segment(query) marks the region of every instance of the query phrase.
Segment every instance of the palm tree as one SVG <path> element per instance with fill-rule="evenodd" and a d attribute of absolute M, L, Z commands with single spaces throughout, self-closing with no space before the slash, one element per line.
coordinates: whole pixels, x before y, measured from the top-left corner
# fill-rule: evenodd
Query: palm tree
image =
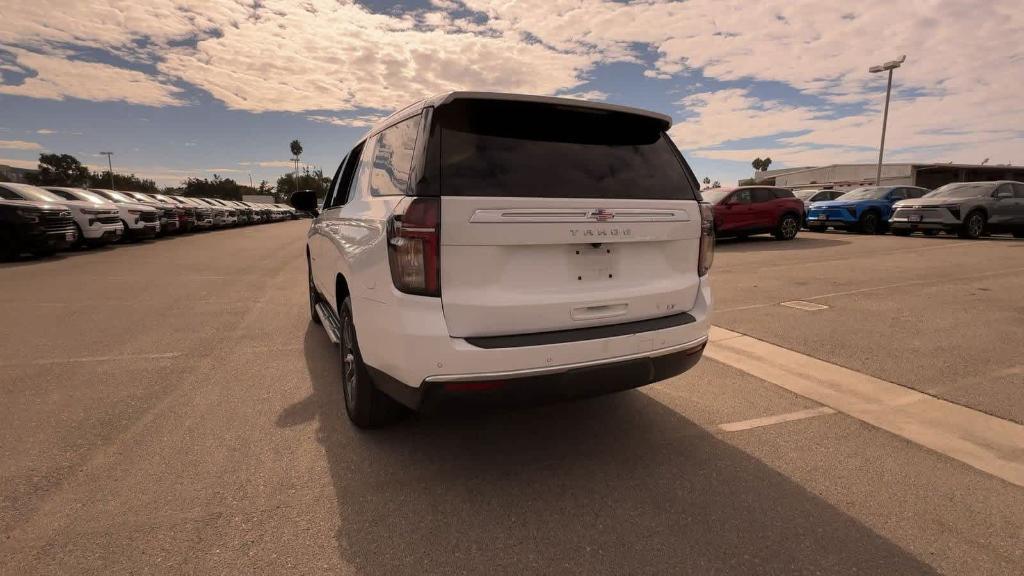
<path fill-rule="evenodd" d="M 293 180 L 295 184 L 295 191 L 298 192 L 298 167 L 303 148 L 299 140 L 297 139 L 290 142 L 290 150 L 293 156 L 293 160 L 295 163 L 295 170 L 293 174 Z"/>

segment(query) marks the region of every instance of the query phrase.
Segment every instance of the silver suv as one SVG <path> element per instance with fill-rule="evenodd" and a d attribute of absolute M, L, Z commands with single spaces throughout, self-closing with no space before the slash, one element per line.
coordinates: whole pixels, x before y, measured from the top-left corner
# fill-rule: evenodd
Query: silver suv
<path fill-rule="evenodd" d="M 1024 183 L 1012 181 L 995 181 L 991 182 L 967 182 L 947 184 L 920 198 L 901 201 L 895 204 L 890 226 L 892 233 L 898 235 L 908 235 L 915 231 L 930 232 L 941 230 L 967 238 L 975 238 L 992 233 L 1011 233 L 1018 238 L 1024 238 Z"/>

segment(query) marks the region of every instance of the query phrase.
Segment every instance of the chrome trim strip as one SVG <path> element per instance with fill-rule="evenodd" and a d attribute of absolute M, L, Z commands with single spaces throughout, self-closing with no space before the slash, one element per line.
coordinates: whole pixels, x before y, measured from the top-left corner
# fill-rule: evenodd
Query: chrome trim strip
<path fill-rule="evenodd" d="M 469 223 L 608 223 L 631 222 L 687 222 L 691 220 L 689 213 L 684 209 L 611 208 L 604 211 L 611 214 L 610 218 L 603 220 L 592 217 L 593 208 L 563 208 L 557 209 L 533 208 L 521 209 L 486 209 L 476 210 L 470 218 Z"/>
<path fill-rule="evenodd" d="M 501 379 L 537 376 L 560 373 L 579 368 L 590 367 L 648 357 L 656 357 L 699 347 L 707 342 L 708 337 L 704 336 L 689 342 L 657 350 L 610 358 L 556 366 L 508 371 L 471 374 L 430 376 L 424 380 L 428 383 L 497 380 Z"/>

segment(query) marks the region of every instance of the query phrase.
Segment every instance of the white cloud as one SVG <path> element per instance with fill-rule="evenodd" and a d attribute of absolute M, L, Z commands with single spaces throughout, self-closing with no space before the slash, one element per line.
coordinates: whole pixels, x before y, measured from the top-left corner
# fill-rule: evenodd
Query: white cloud
<path fill-rule="evenodd" d="M 58 131 L 50 129 L 47 129 L 43 128 L 45 129 L 40 129 L 36 130 L 37 135 L 38 134 L 45 135 L 49 135 L 58 133 Z"/>
<path fill-rule="evenodd" d="M 539 44 L 523 41 L 518 32 L 483 34 L 443 30 L 420 25 L 410 16 L 396 16 L 372 13 L 360 5 L 329 0 L 313 0 L 301 6 L 279 0 L 267 0 L 258 18 L 239 21 L 218 36 L 199 41 L 197 47 L 167 50 L 158 69 L 210 92 L 230 108 L 255 111 L 351 110 L 361 108 L 391 110 L 435 93 L 466 88 L 551 94 L 581 84 L 580 74 L 592 65 L 593 57 L 556 51 Z"/>
<path fill-rule="evenodd" d="M 57 100 L 63 100 L 69 97 L 95 101 L 115 101 L 154 106 L 180 105 L 184 103 L 177 95 L 182 90 L 141 72 L 104 64 L 71 60 L 65 57 L 38 53 L 19 49 L 8 49 L 15 56 L 17 65 L 26 72 L 35 75 L 27 77 L 19 84 L 0 84 L 0 94 Z"/>
<path fill-rule="evenodd" d="M 9 166 L 19 168 L 35 169 L 38 168 L 38 162 L 35 160 L 30 160 L 11 158 L 0 158 L 0 165 Z"/>
<path fill-rule="evenodd" d="M 558 94 L 559 97 L 571 98 L 584 100 L 597 101 L 602 101 L 608 99 L 608 93 L 598 90 L 590 90 L 588 91 L 576 92 L 564 94 Z"/>
<path fill-rule="evenodd" d="M 246 166 L 255 166 L 265 168 L 293 168 L 295 163 L 285 160 L 274 160 L 272 161 L 239 162 L 239 165 Z"/>
<path fill-rule="evenodd" d="M 383 115 L 361 115 L 348 117 L 344 117 L 331 115 L 307 115 L 306 119 L 319 123 L 323 123 L 340 126 L 353 127 L 369 127 L 386 117 Z"/>
<path fill-rule="evenodd" d="M 19 140 L 0 140 L 0 149 L 34 150 L 42 150 L 42 146 L 36 142 L 32 142 Z"/>

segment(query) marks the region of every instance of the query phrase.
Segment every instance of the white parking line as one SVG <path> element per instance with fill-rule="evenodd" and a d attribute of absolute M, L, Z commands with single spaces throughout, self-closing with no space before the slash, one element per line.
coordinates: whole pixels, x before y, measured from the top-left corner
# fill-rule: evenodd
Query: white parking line
<path fill-rule="evenodd" d="M 105 356 L 70 358 L 57 358 L 27 361 L 17 362 L 0 362 L 0 366 L 31 365 L 44 365 L 70 363 L 93 362 L 100 362 L 126 360 L 147 359 L 163 359 L 181 356 L 181 352 L 171 352 L 167 353 L 161 353 L 130 355 Z"/>
<path fill-rule="evenodd" d="M 952 458 L 1019 486 L 1024 486 L 1024 426 L 924 394 L 908 388 L 839 366 L 738 333 L 713 327 L 710 342 L 704 353 L 711 358 Z"/>
<path fill-rule="evenodd" d="M 741 431 L 809 418 L 836 413 L 836 411 L 826 406 L 808 409 L 799 411 L 776 415 L 742 421 L 723 424 L 717 426 L 723 430 L 729 432 Z"/>

